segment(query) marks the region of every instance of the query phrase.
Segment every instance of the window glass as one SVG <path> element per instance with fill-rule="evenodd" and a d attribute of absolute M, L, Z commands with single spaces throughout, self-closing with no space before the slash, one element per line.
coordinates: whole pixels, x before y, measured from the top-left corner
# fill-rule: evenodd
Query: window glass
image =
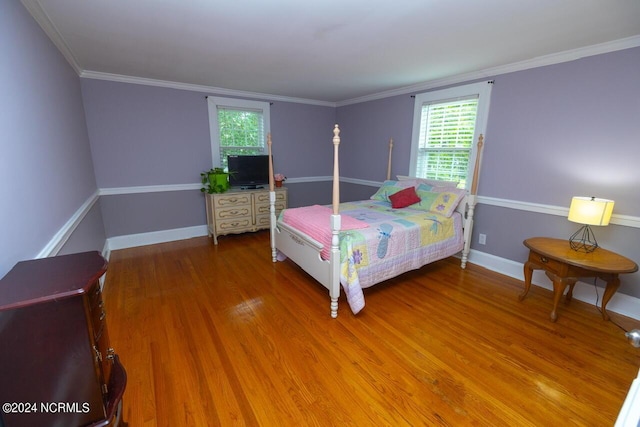
<path fill-rule="evenodd" d="M 458 182 L 458 188 L 466 188 L 470 185 L 475 159 L 476 140 L 485 129 L 491 85 L 487 82 L 474 84 L 417 95 L 415 103 L 410 172 L 412 176 L 424 178 Z"/>
<path fill-rule="evenodd" d="M 266 142 L 266 136 L 269 131 L 269 103 L 265 102 L 226 98 L 208 97 L 210 127 L 213 163 L 213 167 L 221 167 L 227 170 L 227 155 L 258 155 L 267 153 Z"/>

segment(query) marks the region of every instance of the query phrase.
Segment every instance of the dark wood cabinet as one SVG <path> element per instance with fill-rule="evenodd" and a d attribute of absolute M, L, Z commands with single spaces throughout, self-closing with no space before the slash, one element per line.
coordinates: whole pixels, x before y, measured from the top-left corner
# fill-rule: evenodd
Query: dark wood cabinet
<path fill-rule="evenodd" d="M 19 262 L 0 282 L 0 406 L 0 427 L 41 426 L 104 426 L 118 424 L 122 398 L 126 384 L 126 373 L 117 355 L 110 346 L 106 322 L 106 310 L 103 302 L 99 279 L 107 270 L 107 262 L 97 251 Z"/>

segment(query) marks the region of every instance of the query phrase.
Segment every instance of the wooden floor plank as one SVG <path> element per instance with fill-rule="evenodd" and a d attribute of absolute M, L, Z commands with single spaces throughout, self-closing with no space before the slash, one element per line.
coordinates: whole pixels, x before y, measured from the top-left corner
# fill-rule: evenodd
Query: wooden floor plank
<path fill-rule="evenodd" d="M 271 263 L 268 232 L 222 237 L 217 247 L 206 237 L 111 252 L 104 293 L 110 339 L 128 373 L 128 383 L 124 398 L 124 418 L 129 426 L 328 425 L 353 426 L 475 425 L 508 426 L 571 425 L 612 426 L 640 363 L 640 351 L 627 343 L 622 329 L 640 328 L 640 322 L 610 312 L 615 323 L 603 320 L 596 307 L 576 300 L 560 306 L 558 322 L 549 322 L 552 292 L 534 286 L 524 301 L 517 301 L 523 283 L 473 265 L 462 271 L 456 258 L 440 261 L 365 290 L 366 308 L 355 317 L 342 296 L 337 320 L 330 318 L 328 292 L 290 261 Z"/>

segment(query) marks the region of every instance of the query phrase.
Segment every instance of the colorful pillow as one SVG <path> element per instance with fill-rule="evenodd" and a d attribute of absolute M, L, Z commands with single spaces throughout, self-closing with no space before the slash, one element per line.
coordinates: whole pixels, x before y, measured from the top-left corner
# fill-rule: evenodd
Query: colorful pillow
<path fill-rule="evenodd" d="M 430 190 L 425 190 L 424 187 L 419 186 L 417 193 L 421 200 L 420 203 L 414 205 L 412 208 L 437 213 L 447 217 L 451 216 L 466 193 L 467 190 L 448 187 L 434 187 Z"/>
<path fill-rule="evenodd" d="M 417 194 L 415 188 L 412 186 L 405 189 L 399 191 L 389 196 L 389 198 L 393 209 L 403 208 L 417 203 L 421 201 L 420 197 Z"/>
<path fill-rule="evenodd" d="M 420 198 L 420 202 L 411 208 L 427 211 L 430 211 L 432 206 L 439 194 L 433 191 L 432 190 L 432 186 L 425 184 L 420 184 L 417 189 L 417 193 L 419 198 Z"/>
<path fill-rule="evenodd" d="M 434 187 L 432 191 L 439 194 L 438 195 L 432 204 L 430 210 L 432 212 L 438 213 L 447 217 L 450 217 L 456 209 L 459 203 L 466 194 L 466 190 L 462 189 L 442 187 Z"/>
<path fill-rule="evenodd" d="M 406 188 L 415 186 L 415 181 L 403 181 L 385 180 L 382 186 L 378 189 L 376 193 L 369 198 L 375 200 L 390 202 L 389 196 L 394 194 Z"/>

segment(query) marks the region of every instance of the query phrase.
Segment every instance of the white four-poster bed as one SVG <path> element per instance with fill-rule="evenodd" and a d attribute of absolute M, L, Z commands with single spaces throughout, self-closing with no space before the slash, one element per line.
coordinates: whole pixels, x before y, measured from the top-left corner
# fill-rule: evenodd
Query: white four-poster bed
<path fill-rule="evenodd" d="M 469 255 L 477 187 L 483 142 L 482 134 L 478 139 L 474 171 L 470 190 L 457 190 L 435 181 L 398 177 L 398 181 L 390 181 L 391 159 L 393 140 L 389 142 L 389 158 L 387 172 L 387 180 L 376 194 L 382 194 L 382 200 L 387 200 L 384 185 L 396 185 L 415 195 L 408 187 L 422 189 L 426 181 L 437 196 L 450 195 L 459 192 L 459 201 L 449 212 L 451 225 L 445 226 L 449 220 L 430 211 L 415 212 L 412 208 L 423 203 L 408 206 L 404 209 L 393 209 L 390 202 L 373 200 L 352 203 L 361 205 L 345 206 L 340 204 L 339 189 L 339 159 L 340 131 L 337 123 L 334 128 L 333 191 L 331 208 L 321 206 L 287 209 L 276 219 L 271 136 L 268 140 L 270 183 L 270 238 L 273 263 L 284 256 L 290 259 L 329 290 L 331 318 L 337 317 L 339 296 L 343 285 L 351 309 L 356 314 L 364 305 L 362 289 L 435 261 L 461 252 L 461 268 L 465 268 Z M 428 250 L 426 246 L 413 250 L 412 258 L 397 265 L 383 265 L 373 268 L 373 258 L 385 257 L 388 246 L 390 252 L 404 250 L 397 247 L 406 246 L 409 241 L 424 240 L 425 229 L 406 236 L 399 231 L 406 223 L 423 222 L 429 224 L 427 228 L 432 233 L 442 234 L 441 230 L 452 228 L 451 234 L 441 238 L 449 243 L 436 242 L 431 245 L 435 250 Z M 378 234 L 377 253 L 358 237 L 366 232 Z M 379 217 L 385 219 L 386 223 L 371 223 L 371 228 L 365 223 L 345 214 L 341 216 L 341 209 L 360 219 Z M 366 255 L 373 271 L 357 270 L 354 260 L 361 261 L 362 253 Z M 300 222 L 313 222 L 314 218 L 321 222 L 309 231 L 307 225 Z M 395 212 L 405 216 L 400 218 L 391 217 Z M 368 207 L 379 209 L 368 214 Z M 419 191 L 420 196 L 433 193 Z M 396 225 L 392 235 L 390 230 L 394 227 L 386 224 Z M 363 277 L 359 277 L 359 271 L 365 272 Z M 352 249 L 352 240 L 356 250 Z"/>

